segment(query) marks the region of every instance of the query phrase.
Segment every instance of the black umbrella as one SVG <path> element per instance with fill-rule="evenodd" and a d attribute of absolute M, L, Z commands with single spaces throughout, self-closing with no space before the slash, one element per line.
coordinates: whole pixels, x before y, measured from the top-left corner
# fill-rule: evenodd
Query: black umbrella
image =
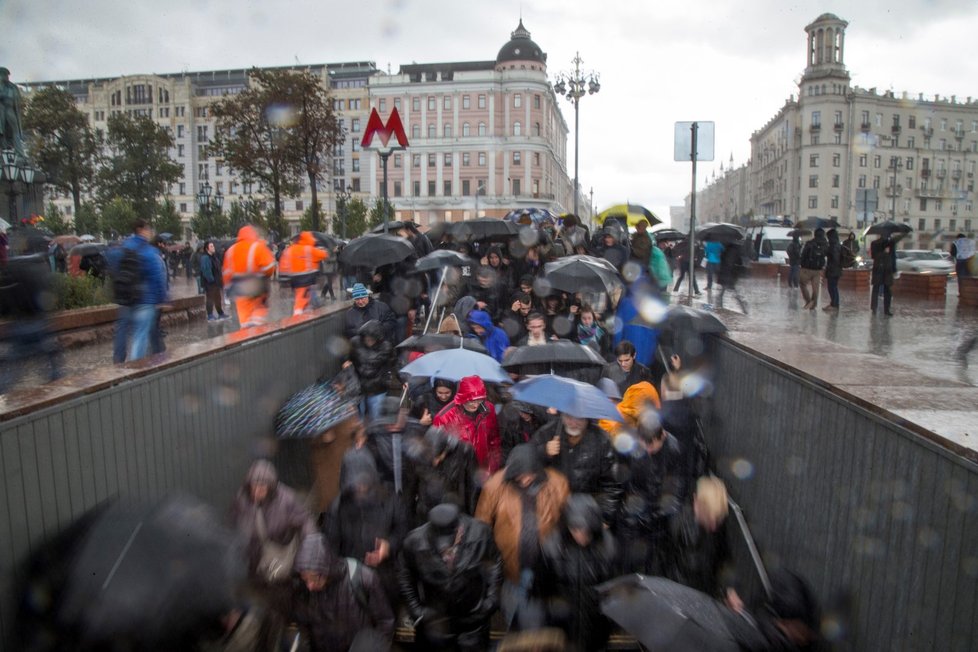
<path fill-rule="evenodd" d="M 430 271 L 448 267 L 460 267 L 475 264 L 472 259 L 456 251 L 443 249 L 438 249 L 424 256 L 418 260 L 414 267 L 415 271 L 420 272 Z"/>
<path fill-rule="evenodd" d="M 726 608 L 708 595 L 661 577 L 647 577 L 637 574 L 621 577 L 596 587 L 601 599 L 601 611 L 632 635 L 650 652 L 700 652 L 706 650 L 714 652 L 737 652 L 739 648 L 726 623 Z"/>
<path fill-rule="evenodd" d="M 367 234 L 353 240 L 346 245 L 339 255 L 339 262 L 356 267 L 366 267 L 373 268 L 400 262 L 415 254 L 415 247 L 406 239 L 392 234 Z"/>
<path fill-rule="evenodd" d="M 673 304 L 668 306 L 657 320 L 649 321 L 640 315 L 628 323 L 636 325 L 645 326 L 665 331 L 677 331 L 692 332 L 700 334 L 720 334 L 726 332 L 727 328 L 719 318 L 714 313 L 679 304 Z"/>
<path fill-rule="evenodd" d="M 546 371 L 525 371 L 526 366 L 531 366 L 535 368 L 557 365 L 569 366 L 573 368 L 584 366 L 603 366 L 606 362 L 599 354 L 590 347 L 566 340 L 556 340 L 542 345 L 524 346 L 511 350 L 503 359 L 502 366 L 509 371 L 523 374 L 530 373 L 546 373 Z"/>
<path fill-rule="evenodd" d="M 728 223 L 706 223 L 696 229 L 696 235 L 697 239 L 705 241 L 731 242 L 743 239 L 745 232 L 743 227 Z"/>
<path fill-rule="evenodd" d="M 830 218 L 813 217 L 809 217 L 798 222 L 795 226 L 801 228 L 805 228 L 813 230 L 819 228 L 826 229 L 837 228 L 841 225 L 834 219 Z"/>
<path fill-rule="evenodd" d="M 506 241 L 513 237 L 519 235 L 519 226 L 509 221 L 499 219 L 484 217 L 452 223 L 448 230 L 455 240 L 461 242 L 470 242 L 486 240 L 497 240 Z"/>
<path fill-rule="evenodd" d="M 234 533 L 221 525 L 222 518 L 209 507 L 191 497 L 174 495 L 148 508 L 133 508 L 115 504 L 99 514 L 83 534 L 66 579 L 59 616 L 60 623 L 79 632 L 81 642 L 130 641 L 142 643 L 141 649 L 153 649 L 163 641 L 179 640 L 179 636 L 207 622 L 211 624 L 234 606 L 235 589 L 245 576 L 241 553 Z"/>
<path fill-rule="evenodd" d="M 806 237 L 812 235 L 812 230 L 805 228 L 795 228 L 788 232 L 787 235 L 789 237 Z"/>
<path fill-rule="evenodd" d="M 104 243 L 82 243 L 71 248 L 69 252 L 69 256 L 78 256 L 82 257 L 104 253 L 108 246 Z"/>
<path fill-rule="evenodd" d="M 864 232 L 864 236 L 869 235 L 896 235 L 902 237 L 914 231 L 909 225 L 902 223 L 895 222 L 891 220 L 887 220 L 882 222 L 876 223 L 868 227 Z"/>
<path fill-rule="evenodd" d="M 401 342 L 396 348 L 400 350 L 407 350 L 428 352 L 438 350 L 464 348 L 478 353 L 487 354 L 487 348 L 476 338 L 465 338 L 449 333 L 427 333 L 429 334 L 414 335 Z"/>
<path fill-rule="evenodd" d="M 393 233 L 403 228 L 407 228 L 417 233 L 417 226 L 413 221 L 393 220 L 387 221 L 387 227 L 386 232 Z M 385 233 L 385 224 L 380 224 L 369 231 L 372 233 Z"/>
<path fill-rule="evenodd" d="M 661 229 L 663 230 L 651 232 L 657 242 L 676 241 L 684 239 L 689 234 L 673 229 Z"/>
<path fill-rule="evenodd" d="M 623 285 L 623 281 L 614 266 L 607 260 L 584 255 L 576 255 L 563 258 L 545 265 L 544 270 L 544 278 L 552 288 L 571 293 L 584 292 L 602 292 L 610 294 Z"/>

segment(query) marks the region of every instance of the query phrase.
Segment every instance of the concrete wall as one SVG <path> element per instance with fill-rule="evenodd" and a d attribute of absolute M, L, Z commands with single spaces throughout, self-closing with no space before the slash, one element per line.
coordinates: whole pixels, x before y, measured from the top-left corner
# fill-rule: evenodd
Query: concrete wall
<path fill-rule="evenodd" d="M 230 335 L 175 351 L 164 363 L 115 375 L 111 383 L 93 384 L 52 404 L 43 402 L 44 392 L 38 391 L 38 409 L 20 402 L 14 410 L 9 402 L 0 405 L 0 641 L 10 640 L 14 605 L 10 588 L 19 575 L 19 565 L 35 548 L 91 508 L 108 499 L 153 500 L 175 490 L 190 492 L 222 510 L 227 508 L 251 460 L 258 452 L 267 451 L 275 413 L 287 397 L 325 373 L 337 371 L 334 334 L 342 334 L 343 304 L 312 317 L 291 318 L 275 326 Z M 287 449 L 280 456 L 287 480 L 304 471 L 302 457 Z"/>
<path fill-rule="evenodd" d="M 805 575 L 827 608 L 826 622 L 839 650 L 971 650 L 978 630 L 978 466 L 957 447 L 839 391 L 831 389 L 725 339 L 716 341 L 717 375 L 711 411 L 704 421 L 708 442 L 733 496 L 742 506 L 767 564 L 772 568 L 783 565 Z M 739 569 L 747 568 L 744 548 L 735 553 Z"/>

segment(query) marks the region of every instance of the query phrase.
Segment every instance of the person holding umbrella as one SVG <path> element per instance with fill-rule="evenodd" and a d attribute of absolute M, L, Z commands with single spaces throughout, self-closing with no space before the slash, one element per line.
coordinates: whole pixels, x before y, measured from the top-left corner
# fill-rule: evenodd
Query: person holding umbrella
<path fill-rule="evenodd" d="M 487 394 L 484 382 L 477 376 L 468 376 L 461 379 L 453 403 L 447 406 L 434 417 L 432 426 L 444 428 L 456 437 L 471 444 L 474 448 L 479 467 L 491 474 L 497 471 L 501 465 L 501 444 L 498 423 L 494 405 L 486 400 Z"/>
<path fill-rule="evenodd" d="M 894 316 L 891 310 L 892 294 L 891 288 L 895 277 L 896 265 L 895 243 L 889 232 L 884 232 L 879 238 L 872 242 L 870 249 L 872 259 L 871 284 L 871 311 L 875 316 L 878 305 L 879 296 L 882 290 L 883 298 L 883 308 L 885 316 Z"/>

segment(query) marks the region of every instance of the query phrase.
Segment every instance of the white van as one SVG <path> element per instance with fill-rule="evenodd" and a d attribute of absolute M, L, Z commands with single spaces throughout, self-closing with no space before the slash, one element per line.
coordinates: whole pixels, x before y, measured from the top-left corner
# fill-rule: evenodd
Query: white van
<path fill-rule="evenodd" d="M 763 225 L 750 230 L 749 234 L 753 247 L 754 260 L 762 264 L 787 264 L 787 255 L 786 250 L 792 239 L 788 234 L 794 228 L 777 225 Z"/>

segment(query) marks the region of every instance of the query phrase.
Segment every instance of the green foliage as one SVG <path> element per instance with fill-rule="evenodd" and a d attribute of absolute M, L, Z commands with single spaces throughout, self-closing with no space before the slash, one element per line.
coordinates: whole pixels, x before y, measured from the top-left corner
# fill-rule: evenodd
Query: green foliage
<path fill-rule="evenodd" d="M 74 218 L 74 225 L 75 233 L 79 235 L 97 235 L 100 231 L 99 222 L 100 224 L 100 216 L 96 208 L 93 204 L 86 202 L 76 211 Z"/>
<path fill-rule="evenodd" d="M 270 213 L 266 219 L 266 229 L 273 241 L 277 242 L 287 238 L 290 232 L 287 222 L 280 214 Z"/>
<path fill-rule="evenodd" d="M 360 197 L 356 197 L 341 205 L 333 219 L 333 233 L 337 233 L 349 240 L 362 235 L 367 232 L 367 206 Z M 346 229 L 344 232 L 343 223 L 344 214 L 346 218 Z"/>
<path fill-rule="evenodd" d="M 127 200 L 117 196 L 104 206 L 98 222 L 98 232 L 104 234 L 106 238 L 113 239 L 126 236 L 132 232 L 132 225 L 138 215 L 132 204 Z"/>
<path fill-rule="evenodd" d="M 184 231 L 181 218 L 172 199 L 168 197 L 157 207 L 155 218 L 153 222 L 154 228 L 158 234 L 168 232 L 173 234 L 175 240 L 180 240 L 184 239 Z"/>
<path fill-rule="evenodd" d="M 24 115 L 24 130 L 31 158 L 45 173 L 48 184 L 61 191 L 71 194 L 74 200 L 74 208 L 76 215 L 81 207 L 81 195 L 91 189 L 94 182 L 100 147 L 99 139 L 89 125 L 87 117 L 77 109 L 73 94 L 51 86 L 31 94 Z"/>
<path fill-rule="evenodd" d="M 384 222 L 384 211 L 385 205 L 383 199 L 376 199 L 374 206 L 370 209 L 369 222 L 369 228 L 372 229 L 383 224 Z M 387 201 L 386 207 L 387 209 L 388 221 L 392 221 L 394 218 L 393 206 Z"/>
<path fill-rule="evenodd" d="M 107 159 L 98 174 L 98 195 L 103 207 L 117 197 L 126 198 L 138 215 L 148 220 L 153 220 L 158 197 L 165 193 L 169 185 L 182 178 L 183 168 L 170 159 L 168 149 L 173 146 L 173 139 L 164 128 L 145 116 L 130 117 L 124 114 L 117 114 L 109 117 L 106 141 Z"/>
<path fill-rule="evenodd" d="M 108 304 L 112 303 L 110 292 L 100 280 L 88 275 L 77 277 L 64 274 L 54 274 L 52 286 L 55 296 L 55 310 L 67 310 Z"/>
<path fill-rule="evenodd" d="M 191 228 L 199 239 L 219 239 L 231 235 L 229 221 L 222 211 L 212 209 L 209 211 L 198 210 L 192 219 L 190 224 Z"/>
<path fill-rule="evenodd" d="M 243 201 L 232 201 L 229 206 L 226 215 L 228 223 L 228 231 L 229 235 L 234 236 L 242 226 L 249 224 L 263 229 L 267 229 L 267 222 L 263 213 L 261 200 L 247 199 Z"/>
<path fill-rule="evenodd" d="M 324 216 L 321 204 L 317 201 L 315 205 L 317 206 L 320 219 L 318 229 L 314 228 L 312 216 L 313 204 L 306 208 L 300 220 L 300 231 L 328 231 L 329 219 Z"/>
<path fill-rule="evenodd" d="M 50 230 L 56 235 L 70 234 L 72 231 L 72 226 L 58 207 L 54 203 L 49 203 L 45 211 L 44 218 L 44 226 Z"/>

